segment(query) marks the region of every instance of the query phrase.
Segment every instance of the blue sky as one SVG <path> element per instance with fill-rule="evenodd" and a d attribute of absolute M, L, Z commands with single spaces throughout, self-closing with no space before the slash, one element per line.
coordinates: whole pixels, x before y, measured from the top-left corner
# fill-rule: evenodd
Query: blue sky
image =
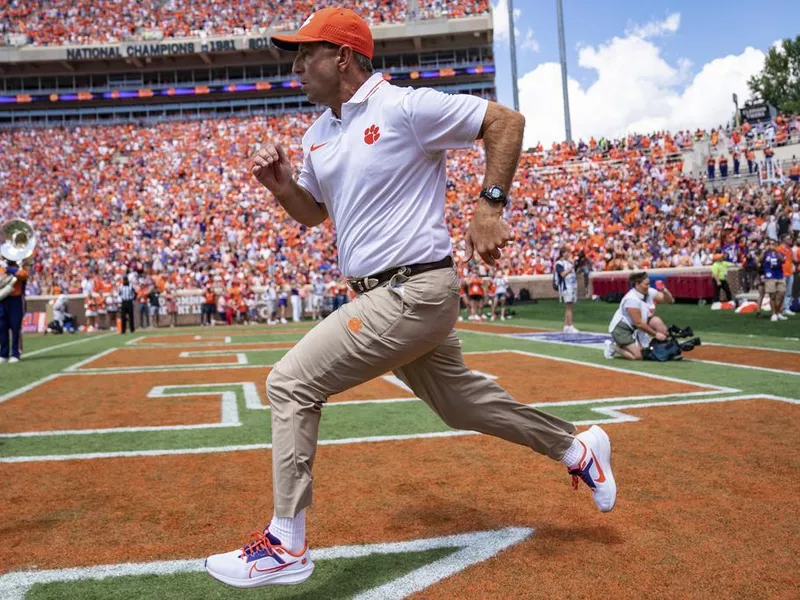
<path fill-rule="evenodd" d="M 612 134 L 638 124 L 672 128 L 698 124 L 699 120 L 726 119 L 721 101 L 704 115 L 685 108 L 687 102 L 697 104 L 706 91 L 723 89 L 728 99 L 731 91 L 747 92 L 743 83 L 763 58 L 754 52 L 743 54 L 747 48 L 764 52 L 777 40 L 800 34 L 800 0 L 765 0 L 761 2 L 730 0 L 725 3 L 681 0 L 664 3 L 623 0 L 608 1 L 564 0 L 564 9 L 568 70 L 579 99 L 578 106 L 570 109 L 581 111 L 580 99 L 585 91 L 584 112 L 597 105 L 597 97 L 608 97 L 606 85 L 598 86 L 592 94 L 591 87 L 601 79 L 620 82 L 631 89 L 643 92 L 640 105 L 620 108 L 627 116 L 618 115 L 613 125 L 596 123 L 587 114 L 579 119 L 578 133 Z M 554 118 L 552 101 L 538 89 L 546 83 L 549 89 L 555 83 L 560 95 L 559 81 L 553 79 L 552 63 L 559 62 L 555 0 L 514 0 L 514 9 L 520 13 L 516 21 L 518 74 L 519 80 L 528 75 L 526 101 L 520 110 L 529 118 L 544 105 L 551 108 L 546 118 Z M 505 40 L 507 25 L 500 22 L 506 0 L 491 0 L 495 9 L 495 58 L 497 69 L 498 101 L 512 106 L 509 46 Z M 662 107 L 651 115 L 641 114 L 642 105 L 652 98 L 665 97 L 672 109 Z M 728 56 L 728 65 L 719 64 L 700 81 L 694 80 L 707 64 Z M 646 75 L 650 63 L 654 72 L 664 71 L 654 83 Z M 591 49 L 584 57 L 594 68 L 580 65 L 580 49 Z M 563 138 L 563 112 L 561 134 Z"/>

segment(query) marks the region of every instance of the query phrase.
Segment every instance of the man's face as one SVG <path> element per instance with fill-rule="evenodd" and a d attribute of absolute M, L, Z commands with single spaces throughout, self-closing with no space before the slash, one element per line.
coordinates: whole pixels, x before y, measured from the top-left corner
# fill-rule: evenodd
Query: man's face
<path fill-rule="evenodd" d="M 337 67 L 337 57 L 339 50 L 322 43 L 301 43 L 293 64 L 293 73 L 299 76 L 302 87 L 302 91 L 306 93 L 310 102 L 318 104 L 323 104 L 338 93 L 341 75 Z"/>

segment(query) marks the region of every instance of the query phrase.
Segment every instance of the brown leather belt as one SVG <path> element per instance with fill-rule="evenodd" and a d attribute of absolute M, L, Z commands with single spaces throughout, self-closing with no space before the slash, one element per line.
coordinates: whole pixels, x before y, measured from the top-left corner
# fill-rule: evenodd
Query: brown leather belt
<path fill-rule="evenodd" d="M 377 274 L 361 278 L 352 278 L 348 279 L 348 283 L 349 287 L 359 294 L 369 291 L 387 282 L 396 274 L 401 274 L 409 278 L 424 272 L 453 266 L 453 261 L 452 256 L 448 256 L 439 261 L 427 263 L 422 263 L 389 269 Z"/>

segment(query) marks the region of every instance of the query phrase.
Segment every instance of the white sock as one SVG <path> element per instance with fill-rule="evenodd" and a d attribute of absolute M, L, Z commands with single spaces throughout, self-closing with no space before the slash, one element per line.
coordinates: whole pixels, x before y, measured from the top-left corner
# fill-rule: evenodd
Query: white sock
<path fill-rule="evenodd" d="M 269 527 L 270 533 L 277 537 L 285 548 L 292 552 L 300 551 L 304 547 L 306 538 L 306 525 L 305 516 L 306 512 L 304 508 L 295 517 L 285 518 L 273 517 Z"/>
<path fill-rule="evenodd" d="M 585 449 L 583 444 L 577 438 L 573 438 L 572 444 L 559 461 L 568 467 L 576 466 L 582 457 Z"/>

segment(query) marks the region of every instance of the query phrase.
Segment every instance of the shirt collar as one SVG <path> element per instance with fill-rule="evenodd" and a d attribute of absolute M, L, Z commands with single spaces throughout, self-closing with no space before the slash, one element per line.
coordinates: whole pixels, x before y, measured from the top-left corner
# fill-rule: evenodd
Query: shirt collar
<path fill-rule="evenodd" d="M 355 93 L 351 99 L 344 104 L 351 105 L 363 103 L 372 93 L 384 79 L 383 74 L 379 72 L 376 72 L 366 80 Z"/>

